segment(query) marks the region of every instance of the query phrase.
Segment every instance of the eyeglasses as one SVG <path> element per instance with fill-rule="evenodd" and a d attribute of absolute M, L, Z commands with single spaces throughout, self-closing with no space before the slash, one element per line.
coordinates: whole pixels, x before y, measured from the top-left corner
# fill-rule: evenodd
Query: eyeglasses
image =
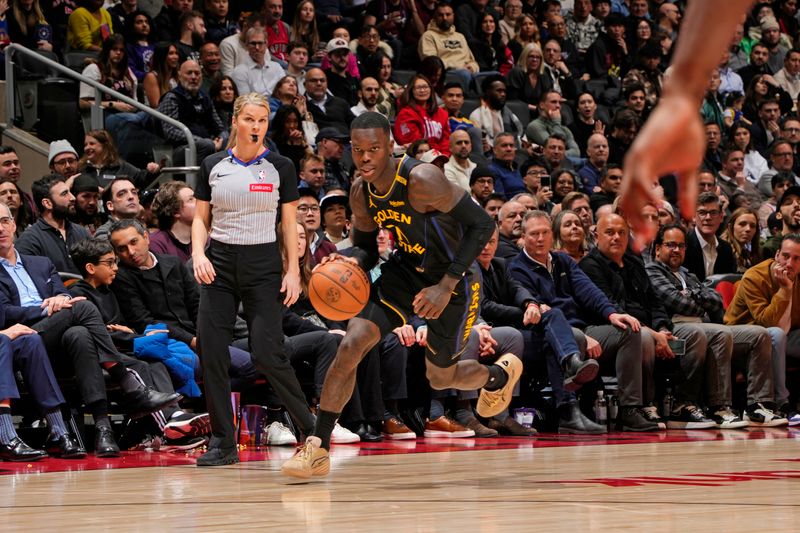
<path fill-rule="evenodd" d="M 102 264 L 110 268 L 114 267 L 119 265 L 119 259 L 108 259 L 106 260 L 101 260 L 97 261 L 97 264 Z M 1 224 L 1 219 L 0 222 Z"/>
<path fill-rule="evenodd" d="M 534 170 L 530 170 L 526 172 L 526 176 L 545 176 L 549 175 L 547 171 Z"/>
<path fill-rule="evenodd" d="M 311 205 L 313 206 L 306 205 L 302 205 L 297 207 L 297 211 L 302 213 L 313 212 L 319 212 L 321 208 L 317 205 Z"/>
<path fill-rule="evenodd" d="M 789 157 L 794 155 L 793 152 L 774 152 L 772 155 L 776 157 Z"/>
<path fill-rule="evenodd" d="M 246 44 L 248 44 L 248 46 L 258 47 L 262 47 L 266 46 L 266 42 L 264 41 L 250 41 Z"/>
<path fill-rule="evenodd" d="M 66 158 L 68 159 L 63 159 L 59 161 L 53 161 L 53 166 L 57 165 L 62 166 L 76 164 L 78 160 L 75 158 Z"/>
<path fill-rule="evenodd" d="M 670 242 L 665 242 L 661 245 L 669 249 L 672 249 L 683 250 L 686 248 L 686 244 L 684 243 Z"/>
<path fill-rule="evenodd" d="M 426 84 L 424 85 L 416 85 L 414 86 L 414 90 L 430 90 L 430 86 Z"/>
<path fill-rule="evenodd" d="M 380 39 L 380 35 L 376 33 L 377 34 L 366 34 L 361 37 L 364 39 L 370 41 L 377 41 Z"/>
<path fill-rule="evenodd" d="M 722 212 L 719 210 L 702 210 L 702 209 L 697 211 L 697 214 L 698 218 L 715 217 L 719 216 Z"/>
<path fill-rule="evenodd" d="M 0 217 L 0 225 L 7 227 L 12 225 L 14 222 L 13 218 L 9 217 Z"/>

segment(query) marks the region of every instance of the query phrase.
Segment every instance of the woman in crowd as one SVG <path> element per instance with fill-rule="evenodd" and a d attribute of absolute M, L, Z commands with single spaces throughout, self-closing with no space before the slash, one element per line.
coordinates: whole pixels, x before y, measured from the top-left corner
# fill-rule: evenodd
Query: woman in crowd
<path fill-rule="evenodd" d="M 477 39 L 470 42 L 469 45 L 478 64 L 481 72 L 498 72 L 502 75 L 506 75 L 511 69 L 513 65 L 513 57 L 510 51 L 503 41 L 498 28 L 496 18 L 492 13 L 486 12 L 481 18 L 480 29 L 477 35 Z"/>
<path fill-rule="evenodd" d="M 292 76 L 287 75 L 280 79 L 277 83 L 269 99 L 271 114 L 274 118 L 274 113 L 278 111 L 282 106 L 293 105 L 297 106 L 299 101 L 298 94 L 299 94 L 297 80 Z M 303 106 L 306 104 L 303 101 Z"/>
<path fill-rule="evenodd" d="M 416 73 L 409 81 L 407 90 L 400 99 L 400 109 L 397 115 L 393 130 L 395 140 L 398 144 L 406 145 L 418 139 L 427 138 L 430 148 L 435 149 L 445 155 L 450 156 L 449 141 L 450 132 L 448 116 L 445 110 L 437 105 L 431 82 L 424 76 Z"/>
<path fill-rule="evenodd" d="M 300 163 L 305 156 L 313 152 L 306 139 L 302 125 L 304 115 L 294 105 L 283 105 L 275 114 L 271 128 L 271 139 L 275 144 L 280 154 L 292 160 L 296 169 L 301 169 Z"/>
<path fill-rule="evenodd" d="M 118 152 L 113 140 L 106 130 L 91 130 L 85 135 L 84 148 L 84 154 L 78 163 L 80 171 L 96 177 L 100 187 L 105 187 L 107 183 L 119 176 L 127 176 L 138 188 L 143 188 L 158 177 L 160 173 L 160 166 L 155 162 L 148 163 L 146 169 L 140 169 L 124 161 L 119 157 Z"/>
<path fill-rule="evenodd" d="M 147 105 L 153 108 L 157 108 L 160 101 L 163 96 L 178 85 L 178 73 L 179 55 L 176 45 L 169 43 L 158 43 L 154 49 L 151 70 L 143 77 L 143 86 Z"/>
<path fill-rule="evenodd" d="M 319 37 L 315 13 L 315 7 L 312 0 L 303 0 L 297 6 L 291 28 L 291 40 L 297 42 L 303 42 L 307 47 L 309 58 L 309 62 L 318 63 L 322 60 L 325 43 L 321 43 Z"/>
<path fill-rule="evenodd" d="M 431 84 L 437 105 L 442 105 L 441 97 L 444 91 L 445 75 L 446 70 L 443 61 L 437 56 L 430 56 L 423 59 L 420 65 L 417 73 L 423 75 Z"/>
<path fill-rule="evenodd" d="M 551 173 L 551 181 L 553 193 L 552 201 L 555 205 L 560 204 L 564 197 L 571 192 L 580 191 L 581 189 L 580 181 L 577 175 L 572 170 L 557 170 Z"/>
<path fill-rule="evenodd" d="M 233 113 L 233 105 L 238 95 L 238 89 L 233 79 L 229 76 L 221 76 L 212 83 L 209 93 L 210 97 L 221 120 L 227 129 L 230 127 Z"/>
<path fill-rule="evenodd" d="M 137 10 L 128 15 L 125 20 L 126 24 L 125 32 L 127 43 L 128 62 L 138 81 L 142 82 L 146 74 L 151 68 L 155 46 L 150 43 L 150 35 L 152 27 L 152 19 L 143 11 Z"/>
<path fill-rule="evenodd" d="M 431 150 L 431 148 L 427 140 L 423 138 L 424 139 L 419 139 L 411 143 L 408 147 L 406 151 L 406 155 L 415 159 L 420 159 L 423 154 Z"/>
<path fill-rule="evenodd" d="M 542 51 L 538 43 L 529 43 L 522 51 L 515 67 L 510 70 L 506 77 L 507 85 L 507 99 L 519 99 L 527 103 L 532 117 L 537 113 L 538 105 L 542 96 L 553 87 L 552 82 L 549 77 L 544 75 L 544 64 Z"/>
<path fill-rule="evenodd" d="M 509 41 L 507 45 L 512 54 L 513 61 L 518 62 L 525 47 L 532 43 L 539 44 L 540 37 L 538 27 L 534 18 L 529 14 L 523 14 L 517 21 L 515 28 L 515 36 Z"/>
<path fill-rule="evenodd" d="M 728 242 L 733 249 L 736 260 L 738 273 L 743 273 L 749 268 L 761 261 L 759 243 L 760 236 L 757 213 L 750 208 L 740 207 L 733 212 L 727 223 L 722 239 Z"/>
<path fill-rule="evenodd" d="M 729 131 L 728 136 L 732 145 L 736 147 L 744 153 L 745 157 L 745 165 L 744 169 L 747 180 L 754 184 L 758 184 L 763 174 L 770 169 L 767 161 L 753 146 L 751 136 L 750 127 L 742 122 L 735 122 Z"/>
<path fill-rule="evenodd" d="M 561 251 L 567 253 L 571 258 L 577 262 L 581 260 L 588 252 L 588 247 L 586 241 L 586 236 L 580 219 L 576 213 L 570 210 L 565 210 L 557 214 L 553 222 L 553 234 L 554 238 L 553 247 L 554 251 Z"/>
<path fill-rule="evenodd" d="M 629 48 L 632 54 L 635 54 L 649 42 L 653 34 L 653 27 L 651 22 L 644 18 L 640 18 L 636 24 L 635 29 L 635 34 L 632 42 L 633 46 Z"/>
<path fill-rule="evenodd" d="M 768 75 L 764 74 L 758 74 L 753 77 L 745 91 L 745 103 L 742 110 L 745 117 L 752 123 L 758 121 L 758 108 L 759 104 L 763 99 L 772 98 L 778 101 L 782 115 L 790 112 L 793 105 L 790 94 L 777 85 L 768 82 Z"/>
<path fill-rule="evenodd" d="M 78 8 L 69 15 L 67 37 L 70 47 L 75 50 L 100 51 L 103 43 L 114 31 L 111 14 L 103 6 L 105 0 L 80 0 Z"/>
<path fill-rule="evenodd" d="M 53 51 L 52 41 L 53 39 L 52 28 L 46 21 L 38 0 L 10 0 L 10 13 L 8 10 L 9 4 L 7 0 L 4 10 L 0 3 L 0 16 L 5 12 L 9 37 L 12 43 L 21 44 L 27 48 L 48 51 Z"/>
<path fill-rule="evenodd" d="M 376 106 L 378 111 L 386 116 L 391 120 L 396 116 L 397 110 L 397 103 L 399 99 L 405 91 L 405 87 L 393 80 L 393 67 L 390 59 L 386 56 L 382 55 L 380 63 L 380 68 L 377 78 L 380 86 L 378 102 Z"/>
<path fill-rule="evenodd" d="M 136 99 L 138 82 L 133 72 L 129 67 L 128 57 L 124 39 L 121 34 L 114 34 L 107 38 L 103 43 L 102 49 L 97 60 L 86 66 L 82 73 L 85 76 L 132 99 Z M 108 113 L 134 113 L 137 109 L 129 104 L 116 99 L 103 92 L 101 106 Z M 88 110 L 94 105 L 95 97 L 95 89 L 83 82 L 80 86 L 80 96 L 79 105 L 82 110 Z"/>

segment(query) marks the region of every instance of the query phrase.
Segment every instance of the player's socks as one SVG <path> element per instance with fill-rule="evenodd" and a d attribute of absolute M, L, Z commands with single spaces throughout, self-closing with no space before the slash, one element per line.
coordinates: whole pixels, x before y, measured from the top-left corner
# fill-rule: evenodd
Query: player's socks
<path fill-rule="evenodd" d="M 318 413 L 314 432 L 314 436 L 320 438 L 322 448 L 329 450 L 330 448 L 331 435 L 335 425 L 341 413 L 336 413 L 325 411 L 320 409 Z"/>
<path fill-rule="evenodd" d="M 487 367 L 489 371 L 489 378 L 483 388 L 488 391 L 495 391 L 501 389 L 508 382 L 508 375 L 504 369 L 497 365 L 488 365 Z"/>

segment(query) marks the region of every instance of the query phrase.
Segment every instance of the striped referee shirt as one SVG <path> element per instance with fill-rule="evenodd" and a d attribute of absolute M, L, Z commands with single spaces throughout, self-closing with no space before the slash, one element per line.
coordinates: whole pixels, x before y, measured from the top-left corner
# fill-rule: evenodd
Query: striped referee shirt
<path fill-rule="evenodd" d="M 210 202 L 212 217 L 210 238 L 223 243 L 235 245 L 252 245 L 276 242 L 276 228 L 280 204 L 294 201 L 299 198 L 296 174 L 292 162 L 286 158 L 266 150 L 250 162 L 241 161 L 229 150 L 216 153 L 206 158 L 201 167 L 201 174 L 195 193 L 196 199 Z"/>

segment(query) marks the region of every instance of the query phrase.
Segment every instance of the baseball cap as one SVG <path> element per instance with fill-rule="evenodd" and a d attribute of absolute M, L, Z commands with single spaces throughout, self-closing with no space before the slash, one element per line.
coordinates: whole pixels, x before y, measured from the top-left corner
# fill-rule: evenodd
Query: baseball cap
<path fill-rule="evenodd" d="M 320 210 L 323 214 L 329 206 L 338 204 L 342 205 L 346 208 L 349 208 L 349 197 L 345 195 L 341 194 L 327 194 L 321 199 L 320 204 Z"/>
<path fill-rule="evenodd" d="M 329 41 L 326 46 L 325 51 L 328 53 L 338 50 L 343 49 L 350 50 L 349 46 L 346 40 L 342 38 L 334 38 Z"/>
<path fill-rule="evenodd" d="M 781 209 L 780 208 L 790 196 L 794 195 L 800 198 L 800 186 L 794 185 L 787 188 L 784 192 L 780 199 L 777 205 L 777 209 Z"/>
<path fill-rule="evenodd" d="M 315 138 L 315 143 L 319 144 L 318 143 L 324 139 L 328 139 L 346 142 L 349 141 L 349 136 L 341 131 L 334 127 L 326 127 L 321 129 L 320 129 Z"/>

